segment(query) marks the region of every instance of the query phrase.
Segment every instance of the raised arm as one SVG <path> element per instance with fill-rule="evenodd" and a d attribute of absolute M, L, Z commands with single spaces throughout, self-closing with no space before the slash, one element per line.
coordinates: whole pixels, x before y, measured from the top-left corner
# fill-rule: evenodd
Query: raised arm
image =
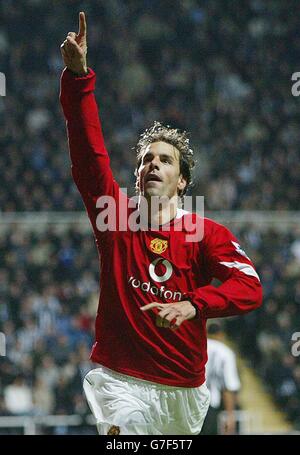
<path fill-rule="evenodd" d="M 61 52 L 65 66 L 61 79 L 60 100 L 66 120 L 68 138 L 73 178 L 81 194 L 94 229 L 96 217 L 99 212 L 96 208 L 96 203 L 99 196 L 106 195 L 117 197 L 119 188 L 113 178 L 102 132 L 97 105 L 94 94 L 96 78 L 94 71 L 87 67 L 87 28 L 85 15 L 82 11 L 79 15 L 79 33 L 69 32 L 61 47 Z"/>

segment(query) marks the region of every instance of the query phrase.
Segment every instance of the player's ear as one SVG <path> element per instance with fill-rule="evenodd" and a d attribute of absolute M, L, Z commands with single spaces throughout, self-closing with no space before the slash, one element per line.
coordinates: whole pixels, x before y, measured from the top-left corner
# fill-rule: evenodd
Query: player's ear
<path fill-rule="evenodd" d="M 182 175 L 181 173 L 178 181 L 177 188 L 177 189 L 180 195 L 185 188 L 187 184 L 187 181 L 186 180 Z"/>

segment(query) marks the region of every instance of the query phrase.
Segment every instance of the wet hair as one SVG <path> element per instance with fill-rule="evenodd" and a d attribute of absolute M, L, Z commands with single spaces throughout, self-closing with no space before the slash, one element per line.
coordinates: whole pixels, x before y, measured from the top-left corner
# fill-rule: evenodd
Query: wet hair
<path fill-rule="evenodd" d="M 192 171 L 195 165 L 195 162 L 193 156 L 193 151 L 190 147 L 189 140 L 187 132 L 172 128 L 168 125 L 166 126 L 156 120 L 152 126 L 141 133 L 139 140 L 135 148 L 137 159 L 137 163 L 135 173 L 136 177 L 138 174 L 138 170 L 141 164 L 143 154 L 147 146 L 152 143 L 160 141 L 174 146 L 179 152 L 179 158 L 180 172 L 187 183 L 184 189 L 180 192 L 179 196 L 183 197 L 192 183 Z"/>

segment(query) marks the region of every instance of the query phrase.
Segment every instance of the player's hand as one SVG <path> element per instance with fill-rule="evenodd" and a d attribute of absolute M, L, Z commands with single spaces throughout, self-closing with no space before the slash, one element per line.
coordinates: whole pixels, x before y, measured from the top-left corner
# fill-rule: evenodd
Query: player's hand
<path fill-rule="evenodd" d="M 175 302 L 177 303 L 164 304 L 156 302 L 151 303 L 141 307 L 140 309 L 143 311 L 147 311 L 151 309 L 157 308 L 159 311 L 156 318 L 156 325 L 159 327 L 170 328 L 174 330 L 178 329 L 183 322 L 187 320 L 193 319 L 196 315 L 196 310 L 190 301 Z"/>
<path fill-rule="evenodd" d="M 85 16 L 85 12 L 79 12 L 79 30 L 77 35 L 75 32 L 69 32 L 65 40 L 61 46 L 61 51 L 64 63 L 68 69 L 75 73 L 79 75 L 83 75 L 87 74 L 87 29 Z"/>

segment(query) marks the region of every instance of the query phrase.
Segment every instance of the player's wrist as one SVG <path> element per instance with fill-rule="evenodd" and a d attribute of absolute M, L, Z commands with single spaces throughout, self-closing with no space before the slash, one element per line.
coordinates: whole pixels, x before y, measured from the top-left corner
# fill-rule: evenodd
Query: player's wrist
<path fill-rule="evenodd" d="M 88 75 L 89 74 L 89 70 L 87 66 L 85 66 L 81 68 L 67 67 L 76 77 L 83 77 Z"/>
<path fill-rule="evenodd" d="M 89 71 L 87 67 L 84 67 L 82 70 L 77 73 L 78 78 L 79 77 L 83 77 L 89 74 Z"/>
<path fill-rule="evenodd" d="M 198 318 L 199 314 L 199 309 L 193 302 L 189 300 L 189 302 L 194 309 L 195 310 L 195 314 L 194 315 L 191 319 L 195 319 Z"/>

